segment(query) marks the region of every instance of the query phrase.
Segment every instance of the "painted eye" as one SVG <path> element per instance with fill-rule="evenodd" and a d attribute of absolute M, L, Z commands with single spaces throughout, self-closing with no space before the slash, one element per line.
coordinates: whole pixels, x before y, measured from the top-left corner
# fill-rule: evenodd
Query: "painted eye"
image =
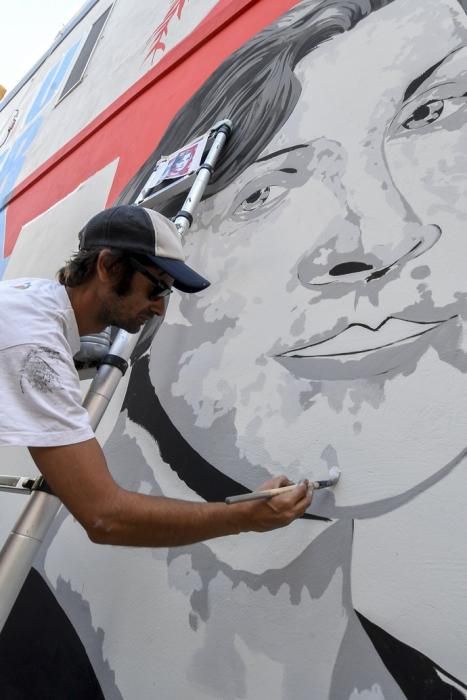
<path fill-rule="evenodd" d="M 251 183 L 238 197 L 239 204 L 237 204 L 231 216 L 234 221 L 246 222 L 255 219 L 264 215 L 269 215 L 283 200 L 287 195 L 290 189 L 282 184 L 270 184 L 260 188 L 259 183 L 255 184 Z"/>
<path fill-rule="evenodd" d="M 407 130 L 412 130 L 422 128 L 429 125 L 438 120 L 443 112 L 445 104 L 443 100 L 431 100 L 416 108 L 407 120 L 402 123 L 402 127 Z"/>
<path fill-rule="evenodd" d="M 267 186 L 253 192 L 250 196 L 243 200 L 237 208 L 236 213 L 246 212 L 253 211 L 258 208 L 264 205 L 270 196 L 270 192 L 271 188 Z"/>

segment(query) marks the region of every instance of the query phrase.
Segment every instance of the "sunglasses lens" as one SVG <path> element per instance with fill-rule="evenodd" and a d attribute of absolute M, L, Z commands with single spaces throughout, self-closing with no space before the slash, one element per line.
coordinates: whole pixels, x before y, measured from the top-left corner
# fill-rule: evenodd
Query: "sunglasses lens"
<path fill-rule="evenodd" d="M 159 298 L 169 296 L 173 290 L 164 283 L 163 281 L 158 281 L 156 277 L 147 270 L 146 267 L 133 257 L 129 257 L 130 263 L 134 270 L 138 271 L 152 281 L 153 286 L 151 291 L 148 296 L 149 300 L 153 301 Z"/>
<path fill-rule="evenodd" d="M 153 300 L 160 298 L 166 297 L 171 293 L 171 289 L 161 284 L 154 284 L 150 295 L 150 299 Z"/>

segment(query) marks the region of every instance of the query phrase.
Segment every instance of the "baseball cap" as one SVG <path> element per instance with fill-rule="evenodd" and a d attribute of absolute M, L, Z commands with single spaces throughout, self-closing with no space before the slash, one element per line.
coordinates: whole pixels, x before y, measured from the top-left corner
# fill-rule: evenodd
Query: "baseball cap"
<path fill-rule="evenodd" d="M 83 250 L 106 246 L 121 249 L 145 257 L 149 264 L 153 264 L 174 278 L 174 287 L 184 292 L 192 293 L 200 291 L 208 287 L 211 283 L 186 264 L 180 235 L 174 223 L 156 211 L 135 205 L 120 205 L 103 210 L 90 219 L 79 234 L 79 249 Z"/>

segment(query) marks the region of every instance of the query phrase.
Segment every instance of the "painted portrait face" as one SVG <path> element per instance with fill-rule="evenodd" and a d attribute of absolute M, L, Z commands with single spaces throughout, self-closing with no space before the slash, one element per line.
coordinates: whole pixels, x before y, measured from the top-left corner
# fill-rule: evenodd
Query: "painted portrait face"
<path fill-rule="evenodd" d="M 294 71 L 303 88 L 295 110 L 258 159 L 229 186 L 200 205 L 195 225 L 186 237 L 187 261 L 209 278 L 212 286 L 200 295 L 174 295 L 167 318 L 154 343 L 151 362 L 151 380 L 167 414 L 190 445 L 218 469 L 251 488 L 270 475 L 283 472 L 291 479 L 327 477 L 329 467 L 339 466 L 343 477 L 334 492 L 316 495 L 312 511 L 327 516 L 381 514 L 430 484 L 465 446 L 465 417 L 467 410 L 467 301 L 465 224 L 467 217 L 467 22 L 456 0 L 397 0 L 304 57 Z"/>
<path fill-rule="evenodd" d="M 184 170 L 191 160 L 192 158 L 192 152 L 183 152 L 176 158 L 172 167 L 176 170 L 181 171 L 179 170 Z"/>

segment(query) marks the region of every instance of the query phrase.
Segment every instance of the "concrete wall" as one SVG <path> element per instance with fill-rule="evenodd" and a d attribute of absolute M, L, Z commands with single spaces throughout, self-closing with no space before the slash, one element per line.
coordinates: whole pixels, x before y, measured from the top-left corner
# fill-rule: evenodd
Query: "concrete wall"
<path fill-rule="evenodd" d="M 152 550 L 93 546 L 70 516 L 62 512 L 36 565 L 36 589 L 48 604 L 62 607 L 68 621 L 56 624 L 54 636 L 71 640 L 70 623 L 84 649 L 81 659 L 107 700 L 122 698 L 384 700 L 467 698 L 465 556 L 466 289 L 463 239 L 466 215 L 467 16 L 459 0 L 335 0 L 204 2 L 139 3 L 138 8 L 118 0 L 88 75 L 69 102 L 45 108 L 43 123 L 13 180 L 1 148 L 0 166 L 9 204 L 4 212 L 6 274 L 20 268 L 52 275 L 82 222 L 106 204 L 132 202 L 161 154 L 168 154 L 224 116 L 233 119 L 236 131 L 209 197 L 202 203 L 185 243 L 190 262 L 213 282 L 210 288 L 193 298 L 173 294 L 165 324 L 125 378 L 98 433 L 115 478 L 129 489 L 193 500 L 222 500 L 283 471 L 290 479 L 325 478 L 335 465 L 343 477 L 333 492 L 317 492 L 308 516 L 278 532 L 223 538 L 190 547 Z M 57 50 L 63 57 L 107 5 L 100 1 Z M 166 48 L 151 52 L 152 33 L 168 16 Z M 2 463 L 27 468 L 18 450 L 3 453 Z M 62 237 L 58 253 L 45 258 L 40 251 L 53 249 L 54 232 Z M 11 518 L 18 505 L 2 495 L 2 510 Z M 55 60 L 53 54 L 41 69 L 44 76 Z M 20 93 L 0 118 L 24 99 Z M 52 663 L 44 647 L 40 664 Z"/>

